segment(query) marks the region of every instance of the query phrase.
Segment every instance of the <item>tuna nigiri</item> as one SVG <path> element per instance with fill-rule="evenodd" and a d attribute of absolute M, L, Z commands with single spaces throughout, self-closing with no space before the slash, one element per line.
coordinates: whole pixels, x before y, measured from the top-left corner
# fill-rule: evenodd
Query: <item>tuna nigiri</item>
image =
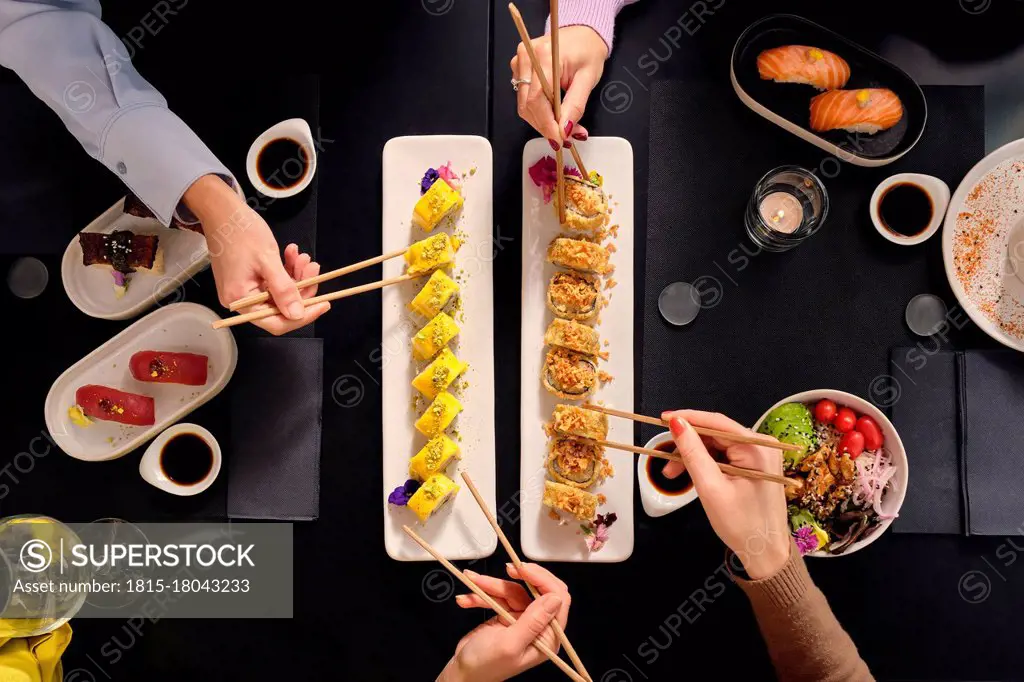
<path fill-rule="evenodd" d="M 843 87 L 848 81 L 851 71 L 847 62 L 836 54 L 814 47 L 799 45 L 788 45 L 762 51 L 757 58 L 758 71 L 762 79 L 788 83 L 809 84 L 820 90 L 831 90 Z"/>
<path fill-rule="evenodd" d="M 76 405 L 69 409 L 69 415 L 74 423 L 85 426 L 90 423 L 89 418 L 138 426 L 147 426 L 155 424 L 155 403 L 153 398 L 123 391 L 100 385 L 86 385 L 76 389 Z"/>
<path fill-rule="evenodd" d="M 208 357 L 200 354 L 177 352 L 155 351 L 139 351 L 131 356 L 129 364 L 132 376 L 139 381 L 157 383 L 171 383 L 202 387 L 207 381 Z"/>
<path fill-rule="evenodd" d="M 810 105 L 810 127 L 816 131 L 826 131 L 836 129 L 871 134 L 890 128 L 898 123 L 903 115 L 902 103 L 896 94 L 888 89 L 871 88 L 856 90 L 836 90 L 823 93 L 813 98 Z"/>

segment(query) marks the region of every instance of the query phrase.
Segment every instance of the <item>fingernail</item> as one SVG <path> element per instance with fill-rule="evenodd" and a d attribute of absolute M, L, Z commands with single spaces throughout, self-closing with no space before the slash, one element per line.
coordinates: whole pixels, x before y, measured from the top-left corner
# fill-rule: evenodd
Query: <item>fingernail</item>
<path fill-rule="evenodd" d="M 290 317 L 297 319 L 302 317 L 304 312 L 304 306 L 300 303 L 296 301 L 290 304 L 288 308 L 288 312 Z"/>
<path fill-rule="evenodd" d="M 662 420 L 666 420 L 671 413 L 671 411 L 663 411 L 661 414 L 661 418 Z"/>
<path fill-rule="evenodd" d="M 558 151 L 559 147 L 558 143 L 554 140 L 550 139 L 548 139 L 549 144 L 551 147 L 553 151 Z"/>
<path fill-rule="evenodd" d="M 470 570 L 467 569 L 463 571 L 463 574 L 467 577 L 475 581 L 476 578 L 479 577 L 478 574 Z"/>
<path fill-rule="evenodd" d="M 456 602 L 461 606 L 467 606 L 470 602 L 468 595 L 461 594 L 456 596 Z"/>
<path fill-rule="evenodd" d="M 588 133 L 581 129 L 571 135 L 573 138 L 579 141 L 586 141 L 588 138 Z"/>
<path fill-rule="evenodd" d="M 571 147 L 571 143 L 568 141 L 564 141 L 563 143 L 563 147 L 566 149 L 570 149 Z"/>
<path fill-rule="evenodd" d="M 557 614 L 562 604 L 561 599 L 555 595 L 549 594 L 543 596 L 541 600 L 543 602 L 542 606 L 545 612 L 552 615 Z"/>
<path fill-rule="evenodd" d="M 670 429 L 673 435 L 677 437 L 682 435 L 686 429 L 686 425 L 684 421 L 679 417 L 675 417 L 670 420 Z"/>
<path fill-rule="evenodd" d="M 511 572 L 515 570 L 514 564 L 510 563 L 506 563 L 506 570 L 507 572 Z"/>
<path fill-rule="evenodd" d="M 571 136 L 572 132 L 574 125 L 575 125 L 573 121 L 569 120 L 565 125 L 564 130 L 566 136 Z"/>

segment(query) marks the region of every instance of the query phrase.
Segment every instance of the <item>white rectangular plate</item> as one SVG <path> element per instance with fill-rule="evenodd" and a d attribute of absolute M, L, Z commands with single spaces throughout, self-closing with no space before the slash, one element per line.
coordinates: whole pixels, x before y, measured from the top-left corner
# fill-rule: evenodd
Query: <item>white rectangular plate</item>
<path fill-rule="evenodd" d="M 164 259 L 163 274 L 136 272 L 131 275 L 127 292 L 120 300 L 114 295 L 112 271 L 107 268 L 83 265 L 83 254 L 77 234 L 69 243 L 62 260 L 62 282 L 70 300 L 84 313 L 97 318 L 118 320 L 131 318 L 143 312 L 180 287 L 189 279 L 207 266 L 209 259 L 205 236 L 194 231 L 165 228 L 155 218 L 144 218 L 123 213 L 123 198 L 88 225 L 83 231 L 109 233 L 115 230 L 129 230 L 140 235 L 157 235 Z"/>
<path fill-rule="evenodd" d="M 163 307 L 142 318 L 92 352 L 63 373 L 52 386 L 45 401 L 45 418 L 47 427 L 59 448 L 74 458 L 89 461 L 111 460 L 124 455 L 146 442 L 218 394 L 233 375 L 237 361 L 237 348 L 231 331 L 211 329 L 211 323 L 220 318 L 211 310 L 195 303 L 178 303 Z M 67 411 L 75 402 L 75 394 L 79 386 L 97 384 L 152 397 L 155 401 L 155 424 L 147 428 L 97 420 L 89 427 L 77 427 L 70 422 Z M 133 378 L 129 370 L 129 357 L 141 350 L 188 352 L 208 355 L 210 367 L 206 386 L 193 386 L 141 382 Z"/>
<path fill-rule="evenodd" d="M 528 141 L 523 154 L 522 189 L 523 202 L 521 412 L 521 540 L 523 552 L 534 561 L 621 562 L 632 554 L 634 538 L 633 499 L 635 455 L 609 449 L 606 454 L 616 474 L 589 492 L 605 494 L 607 501 L 598 512 L 616 512 L 618 519 L 609 532 L 610 539 L 600 551 L 590 554 L 580 533 L 580 523 L 573 521 L 561 526 L 551 518 L 542 503 L 548 440 L 542 428 L 550 420 L 555 405 L 561 402 L 543 388 L 540 379 L 545 353 L 544 334 L 553 317 L 546 305 L 547 284 L 557 269 L 546 261 L 547 246 L 561 232 L 552 204 L 544 204 L 541 191 L 529 177 L 528 169 L 541 158 L 552 153 L 546 139 Z M 633 157 L 631 145 L 625 139 L 592 137 L 579 147 L 587 169 L 602 174 L 611 210 L 611 225 L 619 225 L 618 236 L 604 243 L 616 245 L 611 260 L 617 285 L 604 293 L 611 299 L 600 315 L 598 330 L 611 356 L 599 366 L 615 378 L 602 386 L 591 399 L 618 409 L 632 411 L 634 391 L 633 329 L 634 281 L 633 274 L 634 212 Z M 633 443 L 633 424 L 629 421 L 610 417 L 609 441 Z"/>
<path fill-rule="evenodd" d="M 459 358 L 470 365 L 465 377 L 468 387 L 457 396 L 466 409 L 454 421 L 463 460 L 450 465 L 446 474 L 463 488 L 447 506 L 424 525 L 406 508 L 391 507 L 386 500 L 388 493 L 407 479 L 409 460 L 427 441 L 414 427 L 414 422 L 427 404 L 421 398 L 419 411 L 414 409 L 412 379 L 425 363 L 414 362 L 411 352 L 411 338 L 427 321 L 406 308 L 426 279 L 421 278 L 383 289 L 382 301 L 383 502 L 385 519 L 385 546 L 390 557 L 403 561 L 428 560 L 432 558 L 403 533 L 402 526 L 407 524 L 450 560 L 488 557 L 495 550 L 497 539 L 487 520 L 461 479 L 460 471 L 468 471 L 493 512 L 495 501 L 495 455 L 492 264 L 493 256 L 493 178 L 491 145 L 485 138 L 472 136 L 410 136 L 391 139 L 383 149 L 383 253 L 401 249 L 428 236 L 411 222 L 413 207 L 420 197 L 420 181 L 426 169 L 451 162 L 453 170 L 463 175 L 464 208 L 456 223 L 465 240 L 456 257 L 453 274 L 459 273 L 463 314 L 455 316 L 461 331 L 450 346 Z M 383 278 L 399 277 L 404 271 L 404 259 L 395 258 L 383 264 Z M 442 225 L 430 234 L 453 229 Z"/>

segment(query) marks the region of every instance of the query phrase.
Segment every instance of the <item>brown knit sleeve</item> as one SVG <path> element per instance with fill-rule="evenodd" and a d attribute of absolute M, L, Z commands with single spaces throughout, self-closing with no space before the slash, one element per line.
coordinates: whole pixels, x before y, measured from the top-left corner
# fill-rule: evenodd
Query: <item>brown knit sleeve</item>
<path fill-rule="evenodd" d="M 826 682 L 868 681 L 874 679 L 851 639 L 834 616 L 823 594 L 813 583 L 797 547 L 793 543 L 789 560 L 779 572 L 765 579 L 750 581 L 735 577 L 736 581 L 749 598 L 778 677 L 784 682 L 810 680 Z"/>

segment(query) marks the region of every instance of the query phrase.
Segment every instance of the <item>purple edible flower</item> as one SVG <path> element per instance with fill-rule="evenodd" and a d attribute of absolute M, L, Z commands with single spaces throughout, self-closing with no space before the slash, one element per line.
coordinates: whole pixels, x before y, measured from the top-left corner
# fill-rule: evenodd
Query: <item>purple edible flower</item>
<path fill-rule="evenodd" d="M 804 526 L 794 531 L 793 536 L 800 552 L 801 556 L 805 555 L 818 549 L 819 540 L 811 526 Z"/>
<path fill-rule="evenodd" d="M 124 273 L 116 270 L 112 271 L 115 285 L 121 287 L 125 286 L 126 281 Z"/>
<path fill-rule="evenodd" d="M 440 177 L 439 172 L 433 168 L 429 168 L 425 173 L 421 181 L 421 187 L 420 191 L 421 195 L 425 194 L 430 188 Z"/>
<path fill-rule="evenodd" d="M 406 506 L 414 493 L 420 488 L 421 484 L 417 481 L 413 479 L 409 479 L 402 485 L 395 488 L 388 496 L 388 503 L 397 506 Z"/>

